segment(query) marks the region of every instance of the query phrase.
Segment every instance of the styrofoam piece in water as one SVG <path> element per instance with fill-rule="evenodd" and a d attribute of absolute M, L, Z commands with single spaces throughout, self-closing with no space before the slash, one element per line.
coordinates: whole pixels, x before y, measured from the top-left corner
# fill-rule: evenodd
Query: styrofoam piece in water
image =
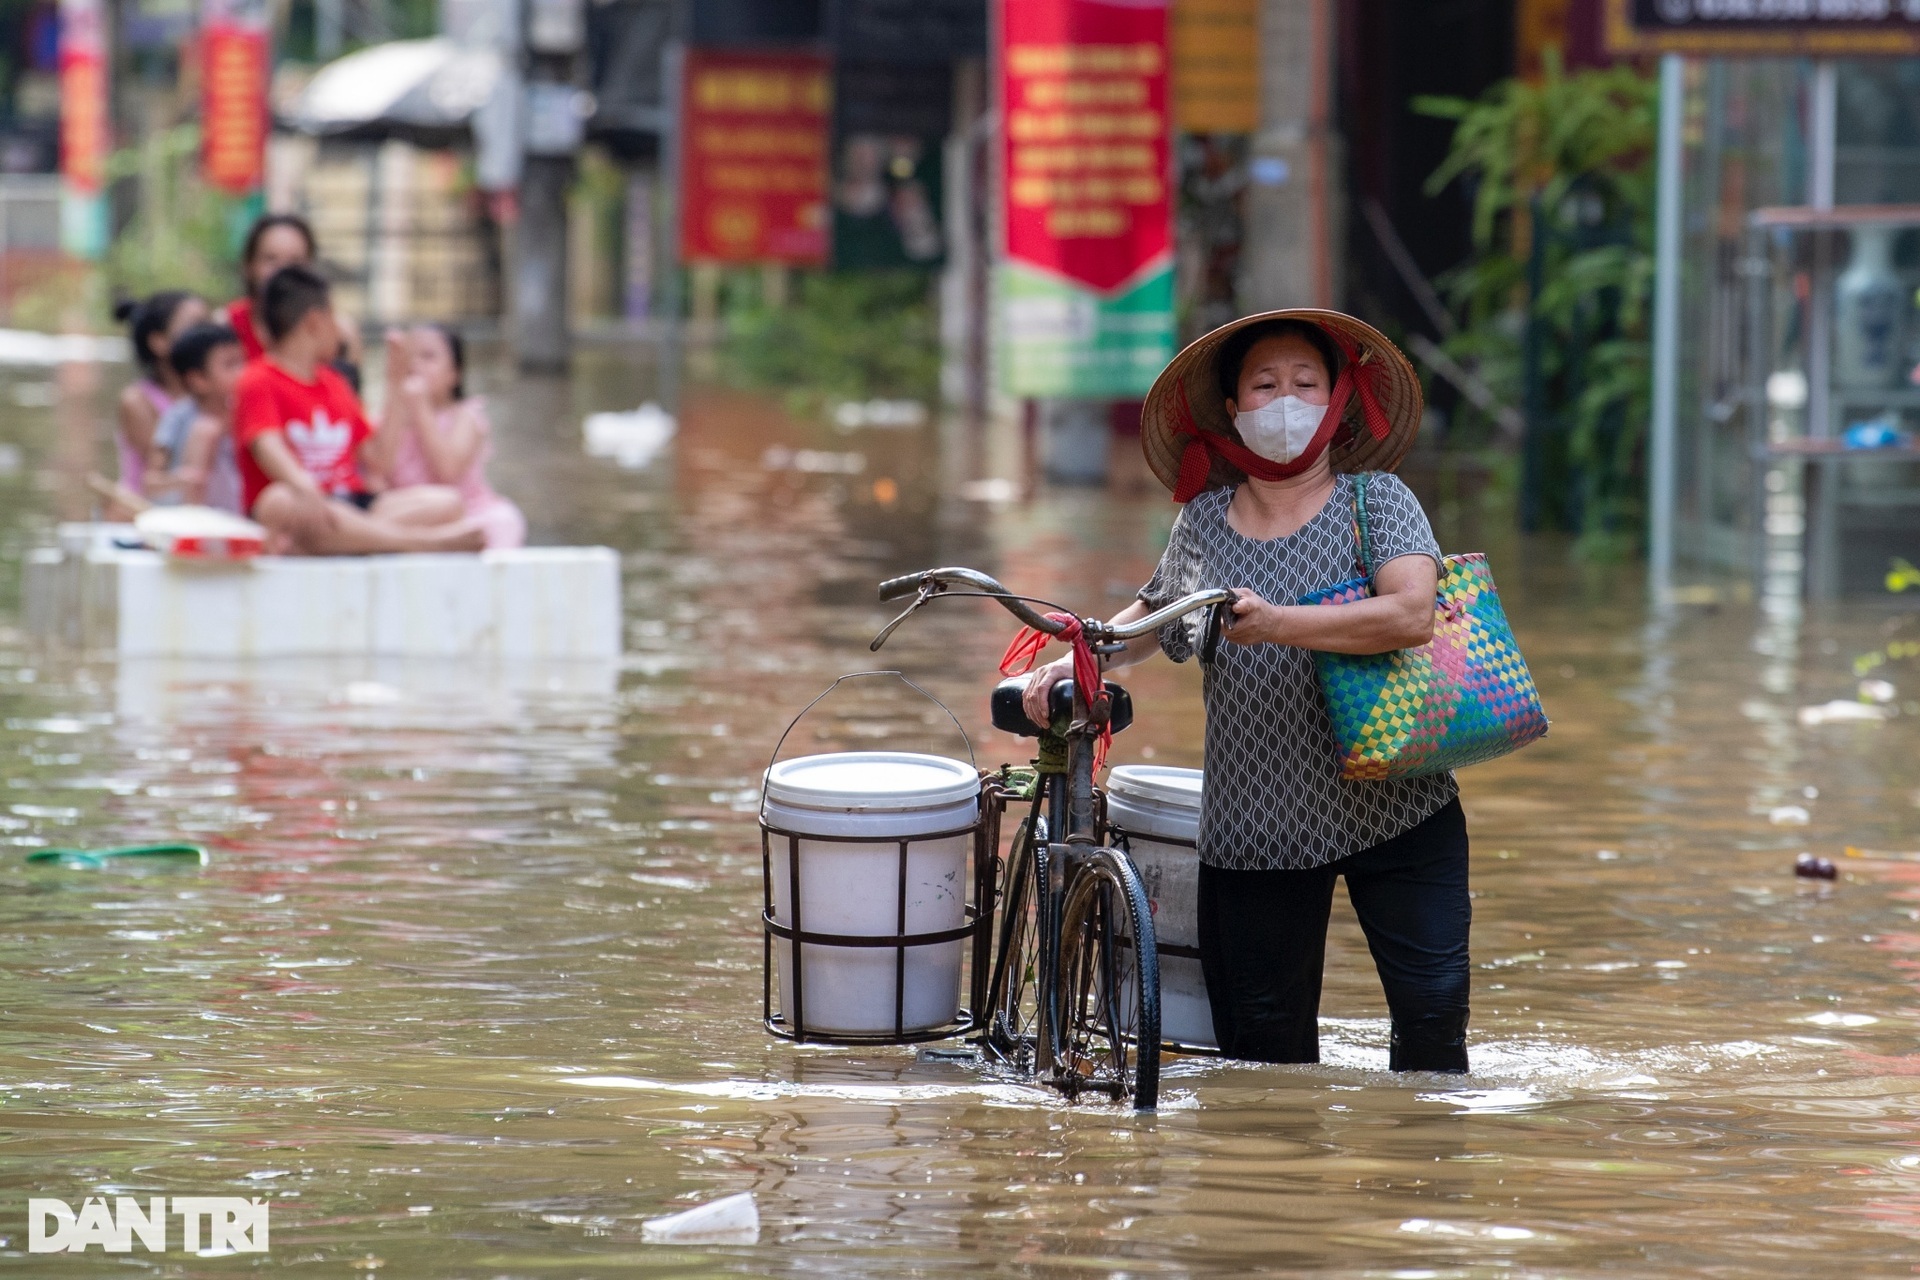
<path fill-rule="evenodd" d="M 1202 782 L 1201 771 L 1151 766 L 1120 766 L 1110 772 L 1107 789 L 1108 821 L 1128 833 L 1128 848 L 1152 907 L 1156 939 L 1162 946 L 1197 947 L 1198 858 L 1196 849 L 1165 840 L 1197 840 Z M 1199 959 L 1161 953 L 1160 960 L 1162 1034 L 1168 1040 L 1198 1047 L 1216 1047 L 1204 975 Z"/>
<path fill-rule="evenodd" d="M 494 613 L 492 574 L 479 556 L 454 554 L 416 554 L 374 557 L 369 561 L 370 587 L 371 652 L 404 653 L 422 656 L 446 656 L 490 652 Z"/>
<path fill-rule="evenodd" d="M 26 558 L 24 591 L 30 628 L 49 640 L 86 649 L 115 649 L 122 657 L 267 658 L 355 655 L 553 660 L 615 660 L 622 649 L 620 561 L 611 549 L 599 547 L 527 548 L 468 555 L 406 555 L 351 557 L 260 557 L 241 565 L 183 565 L 146 550 L 116 549 L 103 536 L 118 526 L 70 526 L 62 528 L 61 547 L 41 549 Z"/>
<path fill-rule="evenodd" d="M 650 400 L 631 412 L 603 412 L 590 415 L 583 421 L 584 450 L 589 456 L 614 458 L 621 466 L 631 469 L 644 468 L 672 440 L 676 430 L 675 418 Z"/>
<path fill-rule="evenodd" d="M 370 563 L 365 557 L 294 557 L 263 559 L 248 564 L 190 568 L 171 563 L 153 551 L 89 552 L 89 568 L 117 573 L 117 649 L 123 656 L 138 657 L 174 654 L 269 657 L 314 653 L 372 651 Z"/>
<path fill-rule="evenodd" d="M 606 547 L 540 547 L 484 552 L 479 558 L 491 573 L 493 586 L 494 652 L 504 656 L 538 656 L 546 658 L 616 658 L 622 651 L 622 608 L 619 554 Z"/>
<path fill-rule="evenodd" d="M 724 1197 L 679 1213 L 644 1221 L 642 1225 L 642 1240 L 659 1243 L 757 1243 L 760 1221 L 754 1197 L 750 1191 Z"/>

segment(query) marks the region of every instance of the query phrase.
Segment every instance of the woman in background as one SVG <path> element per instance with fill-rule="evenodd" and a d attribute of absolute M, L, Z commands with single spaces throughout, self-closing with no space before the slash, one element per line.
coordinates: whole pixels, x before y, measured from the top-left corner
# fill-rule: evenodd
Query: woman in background
<path fill-rule="evenodd" d="M 140 300 L 123 301 L 115 309 L 115 317 L 126 324 L 140 377 L 121 392 L 117 404 L 117 446 L 120 484 L 134 493 L 143 493 L 158 420 L 185 392 L 168 359 L 174 338 L 209 317 L 207 302 L 188 291 L 166 290 Z"/>
<path fill-rule="evenodd" d="M 241 256 L 243 294 L 223 308 L 225 321 L 239 336 L 248 362 L 264 356 L 266 333 L 255 312 L 255 301 L 267 280 L 283 267 L 293 265 L 314 266 L 318 255 L 317 242 L 309 223 L 297 214 L 272 212 L 257 219 L 247 233 Z M 362 355 L 358 329 L 335 307 L 335 316 L 342 335 L 342 348 L 332 363 L 358 388 L 358 368 Z"/>

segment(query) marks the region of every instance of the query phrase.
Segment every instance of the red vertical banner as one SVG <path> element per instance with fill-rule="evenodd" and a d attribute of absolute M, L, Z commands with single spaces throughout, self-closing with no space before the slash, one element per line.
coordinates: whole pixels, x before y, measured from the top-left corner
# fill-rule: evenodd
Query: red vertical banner
<path fill-rule="evenodd" d="M 681 118 L 681 255 L 694 262 L 771 262 L 814 267 L 826 261 L 828 238 L 826 195 L 831 82 L 828 60 L 811 54 L 765 54 L 694 50 L 687 55 Z"/>
<path fill-rule="evenodd" d="M 59 45 L 58 60 L 60 127 L 59 133 L 60 171 L 71 191 L 91 196 L 103 190 L 105 160 L 108 147 L 107 96 L 103 18 L 100 0 L 61 0 L 59 11 Z"/>
<path fill-rule="evenodd" d="M 1003 384 L 1012 395 L 1115 397 L 1142 394 L 1173 353 L 1171 142 L 1169 112 L 1169 6 L 1167 0 L 1000 0 L 999 85 L 1003 125 L 1002 177 L 1006 262 L 1001 272 Z"/>
<path fill-rule="evenodd" d="M 1172 248 L 1168 110 L 1168 6 L 1164 3 L 1117 3 L 1112 0 L 1004 0 L 1002 20 L 1002 95 L 1004 122 L 1007 255 L 1099 289 L 1113 289 Z"/>
<path fill-rule="evenodd" d="M 110 143 L 104 15 L 101 0 L 60 0 L 58 42 L 59 112 L 59 160 L 62 179 L 61 206 L 61 244 L 65 252 L 84 259 L 99 259 L 106 251 L 105 167 Z"/>
<path fill-rule="evenodd" d="M 268 46 L 266 32 L 224 17 L 202 28 L 203 97 L 202 102 L 202 173 L 210 186 L 237 197 L 250 194 L 263 184 L 268 117 Z"/>

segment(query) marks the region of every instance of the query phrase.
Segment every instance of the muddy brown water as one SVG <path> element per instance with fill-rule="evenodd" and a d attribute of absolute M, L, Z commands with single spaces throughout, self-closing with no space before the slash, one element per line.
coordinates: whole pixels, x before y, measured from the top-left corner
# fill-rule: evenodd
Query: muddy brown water
<path fill-rule="evenodd" d="M 938 430 L 838 432 L 738 395 L 694 393 L 670 456 L 638 473 L 578 456 L 578 414 L 637 400 L 638 372 L 596 355 L 573 382 L 506 385 L 497 476 L 547 540 L 607 541 L 624 552 L 628 657 L 614 670 L 527 673 L 349 661 L 215 669 L 46 652 L 0 621 L 0 1194 L 0 1270 L 25 1276 L 294 1274 L 412 1276 L 1041 1274 L 1475 1276 L 1906 1274 L 1920 1251 L 1920 995 L 1919 718 L 1803 728 L 1797 709 L 1854 693 L 1850 657 L 1880 644 L 1892 614 L 1870 602 L 1798 622 L 1739 605 L 1650 622 L 1627 579 L 1570 571 L 1561 548 L 1494 539 L 1495 567 L 1556 725 L 1547 742 L 1463 777 L 1474 842 L 1474 1073 L 1465 1079 L 1387 1075 L 1383 1002 L 1348 908 L 1336 909 L 1319 1067 L 1174 1061 L 1157 1117 L 1061 1101 L 1015 1078 L 905 1050 L 794 1048 L 761 1031 L 755 782 L 781 724 L 838 673 L 870 666 L 877 578 L 934 561 L 970 563 L 1088 611 L 1116 607 L 1148 572 L 1172 509 L 1155 494 L 1067 493 L 1002 507 L 956 499 Z M 25 1198 L 114 1194 L 271 1196 L 268 1256 L 27 1257 Z M 882 654 L 952 703 L 988 762 L 1020 758 L 1018 744 L 984 730 L 985 692 L 1011 623 L 979 602 L 926 611 Z M 9 612 L 15 560 L 58 510 L 76 457 L 34 376 L 12 375 L 0 425 L 21 465 L 0 478 Z M 796 735 L 807 750 L 880 744 L 960 750 L 911 696 L 878 686 L 827 706 Z M 1115 760 L 1199 764 L 1196 674 L 1161 662 L 1133 679 L 1140 721 L 1118 741 Z M 756 1192 L 765 1227 L 755 1246 L 645 1245 L 642 1219 L 740 1189 Z M 208 843 L 206 869 L 28 870 L 34 846 L 115 844 L 174 834 Z M 799 471 L 770 445 L 865 456 L 858 474 Z M 1797 881 L 1791 863 L 1805 849 L 1841 863 L 1835 883 Z M 1450 550 L 1489 534 L 1452 506 L 1440 522 Z M 1893 668 L 1900 699 L 1920 699 L 1920 678 Z M 1786 804 L 1807 810 L 1806 826 L 1769 821 Z"/>

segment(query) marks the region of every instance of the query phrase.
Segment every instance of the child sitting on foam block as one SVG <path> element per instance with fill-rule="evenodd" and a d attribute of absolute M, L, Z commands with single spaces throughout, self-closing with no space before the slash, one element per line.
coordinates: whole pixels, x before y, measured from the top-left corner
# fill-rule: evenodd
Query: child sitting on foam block
<path fill-rule="evenodd" d="M 367 474 L 361 466 L 377 436 L 348 383 L 326 362 L 341 346 L 327 283 L 308 267 L 293 265 L 275 272 L 262 290 L 259 313 L 270 339 L 265 357 L 244 369 L 235 391 L 234 426 L 247 511 L 273 534 L 275 550 L 299 554 L 328 555 L 420 551 L 478 551 L 485 545 L 482 529 L 465 516 L 460 492 L 444 485 L 427 485 L 384 491 L 384 473 Z"/>

